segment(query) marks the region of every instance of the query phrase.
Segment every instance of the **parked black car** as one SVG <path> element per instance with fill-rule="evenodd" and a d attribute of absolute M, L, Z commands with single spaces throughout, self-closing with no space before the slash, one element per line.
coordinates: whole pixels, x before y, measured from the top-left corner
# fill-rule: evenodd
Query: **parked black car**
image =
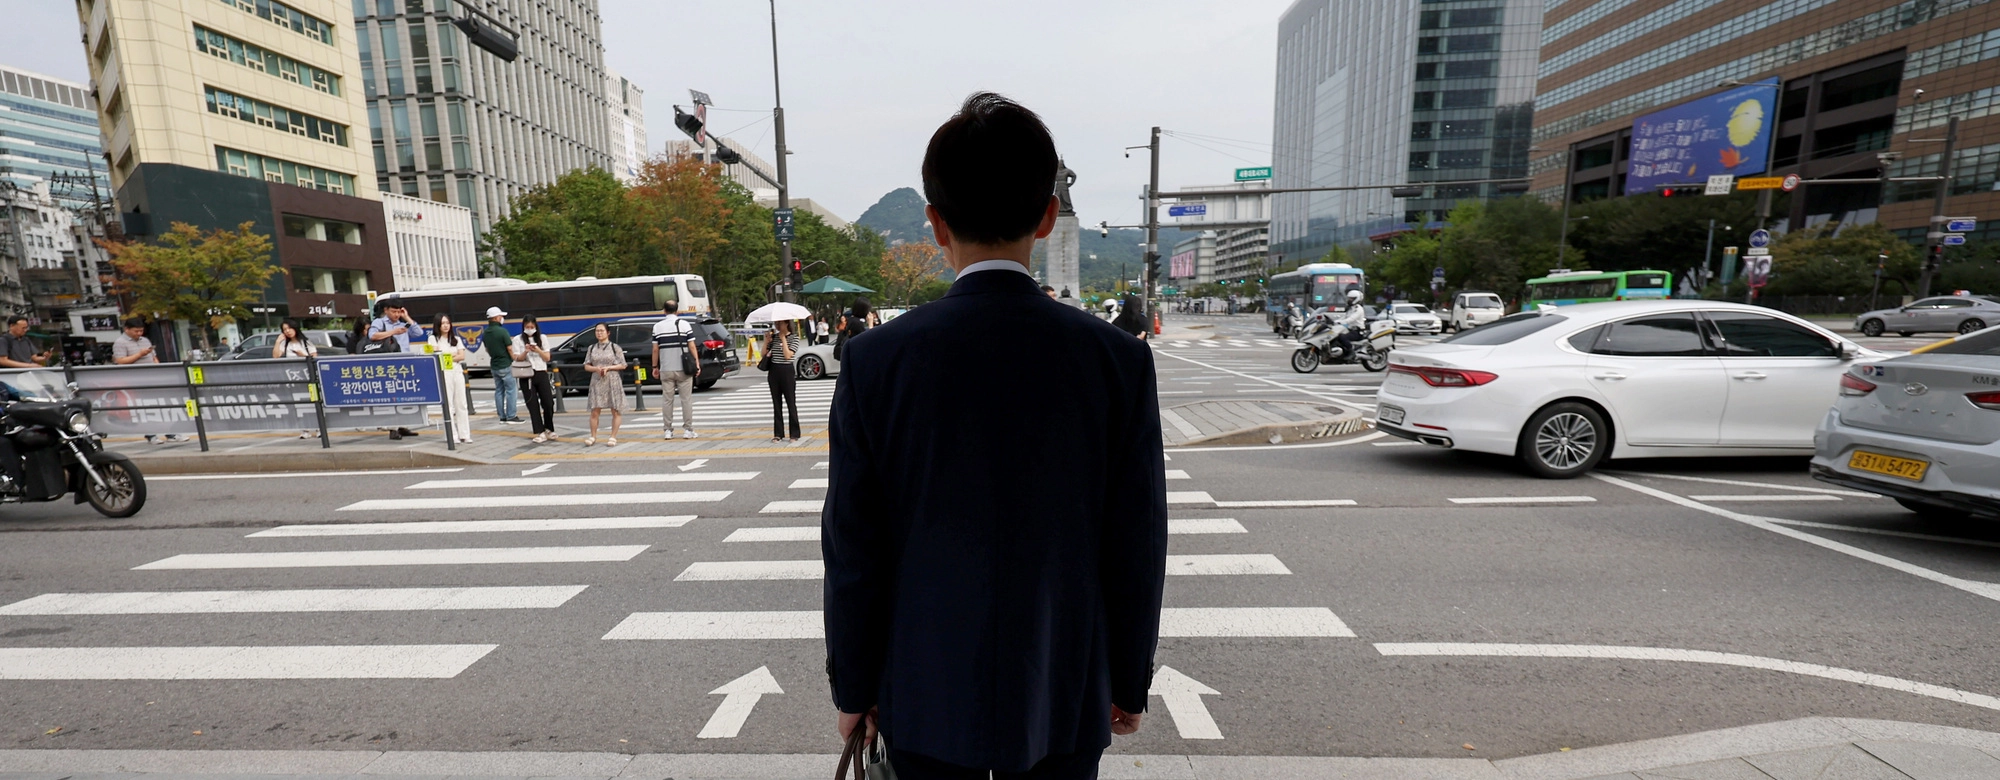
<path fill-rule="evenodd" d="M 727 375 L 742 370 L 742 365 L 726 327 L 716 319 L 701 319 L 696 322 L 697 351 L 701 359 L 701 372 L 696 384 L 696 390 L 706 390 Z M 596 341 L 595 327 L 579 332 L 551 350 L 551 362 L 557 383 L 568 393 L 582 393 L 587 391 L 591 379 L 582 367 L 587 348 Z M 632 365 L 646 367 L 646 384 L 658 386 L 658 375 L 651 364 L 652 330 L 659 318 L 630 318 L 609 323 L 612 340 L 623 348 Z M 632 380 L 633 372 L 628 370 L 624 378 L 629 384 Z"/>

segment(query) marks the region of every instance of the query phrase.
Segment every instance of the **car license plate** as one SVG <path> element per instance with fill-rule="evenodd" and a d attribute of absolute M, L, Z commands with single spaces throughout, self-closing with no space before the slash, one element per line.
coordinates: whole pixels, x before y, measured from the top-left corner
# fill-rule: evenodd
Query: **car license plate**
<path fill-rule="evenodd" d="M 1921 481 L 1928 467 L 1927 462 L 1919 460 L 1889 456 L 1865 451 L 1856 451 L 1850 456 L 1849 468 L 1914 481 Z"/>
<path fill-rule="evenodd" d="M 1393 424 L 1401 424 L 1405 418 L 1405 410 L 1399 407 L 1385 404 L 1378 407 L 1378 421 Z"/>

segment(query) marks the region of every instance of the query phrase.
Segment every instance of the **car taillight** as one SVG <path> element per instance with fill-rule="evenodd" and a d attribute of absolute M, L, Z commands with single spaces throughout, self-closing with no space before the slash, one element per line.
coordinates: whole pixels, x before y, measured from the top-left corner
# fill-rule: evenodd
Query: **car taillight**
<path fill-rule="evenodd" d="M 1842 374 L 1840 381 L 1840 395 L 1851 397 L 1865 396 L 1877 389 L 1877 385 L 1850 374 Z"/>
<path fill-rule="evenodd" d="M 1970 393 L 1966 395 L 1968 401 L 1979 408 L 1996 411 L 2000 411 L 2000 391 L 1988 391 L 1990 392 Z"/>
<path fill-rule="evenodd" d="M 719 340 L 707 340 L 702 342 L 703 348 L 711 350 L 721 349 L 726 346 L 726 342 Z"/>
<path fill-rule="evenodd" d="M 1429 385 L 1435 387 L 1467 387 L 1483 385 L 1497 379 L 1497 374 L 1482 371 L 1418 366 L 1392 365 L 1389 370 L 1393 373 L 1404 373 L 1417 376 Z"/>

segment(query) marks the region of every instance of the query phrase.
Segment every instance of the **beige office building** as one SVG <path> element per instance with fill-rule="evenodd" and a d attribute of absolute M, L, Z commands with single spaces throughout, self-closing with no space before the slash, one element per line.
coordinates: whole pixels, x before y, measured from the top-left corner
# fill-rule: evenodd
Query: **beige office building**
<path fill-rule="evenodd" d="M 234 174 L 371 199 L 377 194 L 368 152 L 362 89 L 352 77 L 358 68 L 350 0 L 77 0 L 114 190 L 121 189 L 142 163 L 170 164 Z"/>

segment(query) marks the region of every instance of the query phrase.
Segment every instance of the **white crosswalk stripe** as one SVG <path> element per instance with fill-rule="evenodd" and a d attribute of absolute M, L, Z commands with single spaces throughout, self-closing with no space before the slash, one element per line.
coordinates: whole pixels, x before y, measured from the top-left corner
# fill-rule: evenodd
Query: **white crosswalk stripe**
<path fill-rule="evenodd" d="M 61 593 L 45 594 L 0 607 L 0 615 L 97 615 L 374 611 L 549 609 L 559 607 L 588 586 L 563 586 L 346 589 L 84 593 Z"/>
<path fill-rule="evenodd" d="M 824 577 L 823 561 L 817 559 L 804 560 L 695 562 L 675 577 L 675 581 L 819 580 Z M 1166 573 L 1171 576 L 1178 575 L 1210 576 L 1221 575 L 1288 575 L 1292 573 L 1276 556 L 1267 554 L 1218 554 L 1214 555 L 1168 555 Z"/>
<path fill-rule="evenodd" d="M 338 551 L 182 554 L 138 566 L 133 570 L 278 568 L 557 563 L 628 561 L 645 551 L 649 545 L 597 546 Z"/>
<path fill-rule="evenodd" d="M 695 515 L 671 516 L 599 517 L 516 520 L 436 521 L 299 525 L 282 526 L 250 534 L 245 538 L 390 535 L 421 534 L 521 532 L 662 528 L 678 528 L 695 519 Z"/>
<path fill-rule="evenodd" d="M 0 680 L 179 680 L 452 678 L 499 646 L 490 644 L 466 645 L 378 645 L 247 647 L 236 646 L 180 647 L 0 647 Z"/>
<path fill-rule="evenodd" d="M 824 621 L 820 611 L 741 611 L 737 612 L 667 612 L 633 613 L 602 637 L 607 640 L 793 639 L 824 639 Z M 1161 616 L 1161 636 L 1171 638 L 1194 637 L 1355 637 L 1355 633 L 1328 608 L 1163 608 Z"/>

